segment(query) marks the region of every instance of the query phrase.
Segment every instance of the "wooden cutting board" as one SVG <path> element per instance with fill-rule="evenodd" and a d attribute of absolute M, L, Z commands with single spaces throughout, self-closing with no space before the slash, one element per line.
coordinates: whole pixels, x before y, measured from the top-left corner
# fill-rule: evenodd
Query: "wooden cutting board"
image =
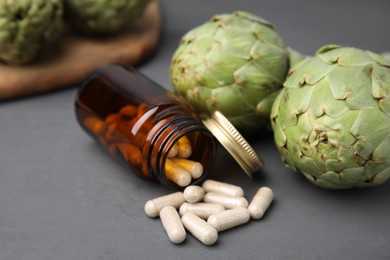
<path fill-rule="evenodd" d="M 159 41 L 161 30 L 161 14 L 159 5 L 157 1 L 152 1 L 145 11 L 144 15 L 130 28 L 126 31 L 118 35 L 105 38 L 92 38 L 76 34 L 71 31 L 66 29 L 57 42 L 48 47 L 37 61 L 29 65 L 15 66 L 0 64 L 0 100 L 3 100 L 27 96 L 61 88 L 73 86 L 81 81 L 97 68 L 107 64 L 116 63 L 122 63 L 134 66 L 151 54 L 156 47 Z"/>

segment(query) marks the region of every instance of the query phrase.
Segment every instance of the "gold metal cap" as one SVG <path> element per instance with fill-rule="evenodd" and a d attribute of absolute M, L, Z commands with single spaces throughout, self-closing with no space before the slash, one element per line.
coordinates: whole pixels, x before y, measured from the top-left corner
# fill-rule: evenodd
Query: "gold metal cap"
<path fill-rule="evenodd" d="M 259 171 L 263 165 L 262 160 L 258 157 L 256 153 L 253 149 L 243 137 L 221 112 L 216 111 L 211 115 L 212 116 L 202 121 L 205 125 L 212 133 L 216 138 L 233 157 L 238 163 L 248 176 L 252 178 L 253 174 Z"/>

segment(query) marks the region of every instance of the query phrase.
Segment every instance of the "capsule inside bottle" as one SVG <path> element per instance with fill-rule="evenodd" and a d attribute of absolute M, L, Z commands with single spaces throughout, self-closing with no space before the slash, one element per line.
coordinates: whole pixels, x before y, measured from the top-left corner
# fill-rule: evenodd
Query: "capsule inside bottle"
<path fill-rule="evenodd" d="M 81 126 L 93 139 L 101 144 L 111 155 L 127 165 L 139 176 L 148 179 L 160 181 L 164 185 L 170 188 L 179 189 L 202 181 L 211 167 L 215 156 L 215 142 L 213 137 L 190 106 L 177 99 L 160 86 L 133 69 L 117 65 L 110 65 L 94 73 L 79 90 L 76 99 L 76 116 Z M 198 163 L 202 167 L 195 167 Z"/>

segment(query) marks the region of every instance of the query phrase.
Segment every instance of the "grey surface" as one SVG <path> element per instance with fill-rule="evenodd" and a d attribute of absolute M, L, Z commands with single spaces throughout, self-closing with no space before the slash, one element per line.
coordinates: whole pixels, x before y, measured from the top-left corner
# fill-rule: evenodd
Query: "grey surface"
<path fill-rule="evenodd" d="M 150 199 L 170 192 L 157 184 L 144 181 L 129 172 L 106 154 L 83 132 L 76 122 L 73 109 L 73 104 L 76 88 L 70 89 L 0 104 L 0 256 L 1 260 L 135 259 L 390 259 L 390 209 L 389 205 L 390 183 L 371 189 L 336 191 L 323 190 L 312 185 L 301 176 L 285 168 L 273 143 L 272 136 L 260 136 L 249 140 L 266 163 L 263 178 L 256 182 L 249 180 L 225 151 L 219 150 L 215 168 L 209 177 L 243 186 L 250 199 L 261 185 L 267 185 L 275 191 L 276 199 L 263 219 L 220 234 L 218 243 L 208 248 L 188 234 L 185 244 L 177 245 L 170 243 L 158 219 L 150 219 L 143 212 L 144 203 Z M 380 1 L 236 1 L 232 0 L 204 1 L 182 1 L 164 0 L 163 5 L 165 29 L 160 48 L 152 59 L 138 68 L 154 80 L 169 88 L 168 70 L 171 56 L 184 32 L 210 18 L 213 14 L 238 10 L 246 10 L 272 21 L 288 45 L 306 54 L 311 54 L 322 45 L 332 43 L 353 46 L 379 52 L 390 50 L 390 2 L 386 0 Z"/>

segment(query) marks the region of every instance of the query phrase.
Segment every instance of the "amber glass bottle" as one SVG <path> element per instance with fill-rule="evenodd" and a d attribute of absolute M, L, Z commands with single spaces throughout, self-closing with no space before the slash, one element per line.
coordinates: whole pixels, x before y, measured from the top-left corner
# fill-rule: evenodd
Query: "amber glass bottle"
<path fill-rule="evenodd" d="M 180 189 L 186 186 L 203 181 L 212 165 L 216 150 L 216 144 L 212 135 L 188 104 L 176 98 L 168 91 L 132 68 L 119 65 L 109 65 L 98 70 L 91 75 L 80 88 L 76 96 L 75 107 L 76 117 L 81 127 L 107 150 L 113 156 L 128 165 L 134 173 L 146 179 L 158 181 L 165 186 L 172 189 Z M 200 175 L 190 179 L 190 183 L 176 180 L 175 172 L 168 171 L 166 165 L 177 143 L 185 138 L 190 142 L 191 154 L 185 159 L 202 164 L 203 170 Z"/>

